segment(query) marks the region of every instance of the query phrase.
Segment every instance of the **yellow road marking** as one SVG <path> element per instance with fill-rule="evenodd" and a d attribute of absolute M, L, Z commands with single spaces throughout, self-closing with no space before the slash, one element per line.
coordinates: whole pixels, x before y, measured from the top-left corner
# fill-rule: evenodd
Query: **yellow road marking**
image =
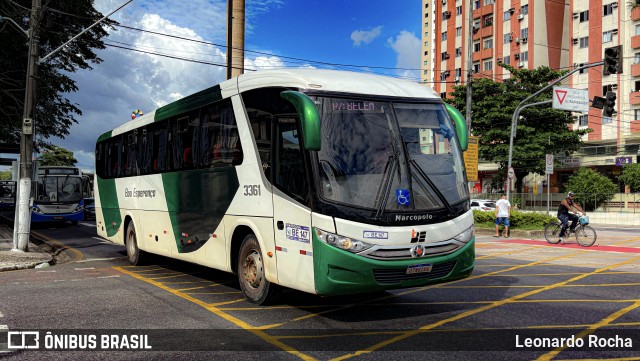
<path fill-rule="evenodd" d="M 271 344 L 281 349 L 306 361 L 316 360 L 316 359 L 297 350 L 290 346 L 285 344 L 274 337 L 242 320 L 228 314 L 222 311 L 216 306 L 221 304 L 210 304 L 184 293 L 166 286 L 161 283 L 154 280 L 124 269 L 121 267 L 113 267 L 114 269 L 155 286 L 202 307 L 231 323 L 249 332 Z M 232 301 L 227 302 L 241 302 L 243 299 Z"/>
<path fill-rule="evenodd" d="M 243 292 L 237 291 L 232 291 L 230 292 L 185 292 L 186 294 L 195 295 L 214 295 L 233 294 L 240 294 Z"/>
<path fill-rule="evenodd" d="M 601 268 L 592 272 L 577 276 L 565 281 L 560 282 L 538 289 L 527 292 L 487 305 L 471 310 L 462 313 L 452 317 L 438 321 L 434 323 L 421 327 L 417 329 L 404 332 L 400 335 L 378 343 L 366 349 L 351 353 L 332 359 L 332 361 L 338 361 L 346 359 L 375 351 L 392 344 L 403 340 L 425 331 L 483 312 L 512 302 L 527 297 L 549 290 L 554 289 L 567 284 L 587 277 L 593 274 L 616 268 L 635 261 L 640 260 L 640 256 L 616 264 Z M 634 308 L 640 306 L 640 301 L 637 301 L 632 308 L 630 306 L 616 313 L 599 323 L 604 326 L 623 314 L 628 312 Z"/>
<path fill-rule="evenodd" d="M 75 258 L 71 261 L 79 261 L 84 258 L 84 254 L 80 251 L 72 247 L 51 238 L 39 232 L 32 231 L 32 233 L 46 242 L 54 245 L 61 251 L 68 251 L 74 254 Z"/>
<path fill-rule="evenodd" d="M 614 321 L 620 317 L 637 308 L 640 307 L 640 301 L 636 301 L 635 303 L 615 312 L 597 323 L 592 325 L 587 329 L 577 334 L 575 338 L 583 338 L 595 332 L 598 328 L 609 325 Z M 559 347 L 537 358 L 536 360 L 541 361 L 547 361 L 552 359 L 565 349 L 567 347 Z"/>

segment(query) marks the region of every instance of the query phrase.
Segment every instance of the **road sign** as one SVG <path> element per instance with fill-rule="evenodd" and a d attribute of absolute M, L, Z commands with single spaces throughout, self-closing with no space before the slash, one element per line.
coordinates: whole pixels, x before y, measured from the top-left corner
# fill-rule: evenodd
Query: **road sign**
<path fill-rule="evenodd" d="M 554 155 L 552 154 L 547 154 L 546 157 L 546 174 L 553 174 L 554 172 Z"/>
<path fill-rule="evenodd" d="M 508 170 L 508 178 L 510 179 L 514 179 L 515 175 L 515 172 L 513 167 L 510 167 Z"/>
<path fill-rule="evenodd" d="M 632 157 L 616 157 L 615 162 L 616 166 L 620 167 L 625 165 L 627 164 L 631 164 L 632 162 Z"/>
<path fill-rule="evenodd" d="M 553 87 L 553 100 L 552 105 L 554 109 L 569 111 L 584 112 L 589 112 L 589 99 L 588 90 L 575 89 L 566 87 Z"/>

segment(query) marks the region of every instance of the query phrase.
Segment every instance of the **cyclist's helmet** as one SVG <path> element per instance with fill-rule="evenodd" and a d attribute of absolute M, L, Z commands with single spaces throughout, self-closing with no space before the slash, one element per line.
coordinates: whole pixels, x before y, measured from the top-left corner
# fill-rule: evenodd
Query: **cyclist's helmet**
<path fill-rule="evenodd" d="M 568 191 L 568 197 L 571 197 L 575 195 L 574 192 L 570 191 L 569 193 Z"/>

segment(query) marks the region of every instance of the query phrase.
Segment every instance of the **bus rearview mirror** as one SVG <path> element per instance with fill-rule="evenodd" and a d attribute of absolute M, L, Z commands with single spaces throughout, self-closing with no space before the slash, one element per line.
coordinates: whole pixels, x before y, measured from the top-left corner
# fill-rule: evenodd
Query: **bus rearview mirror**
<path fill-rule="evenodd" d="M 320 119 L 318 111 L 312 100 L 306 95 L 300 92 L 288 90 L 280 93 L 281 97 L 293 104 L 300 119 L 302 132 L 302 137 L 304 148 L 308 150 L 317 151 L 321 149 L 320 123 Z"/>
<path fill-rule="evenodd" d="M 468 146 L 468 130 L 464 116 L 453 106 L 446 103 L 445 102 L 445 106 L 450 116 L 454 123 L 456 132 L 462 151 L 466 151 Z"/>

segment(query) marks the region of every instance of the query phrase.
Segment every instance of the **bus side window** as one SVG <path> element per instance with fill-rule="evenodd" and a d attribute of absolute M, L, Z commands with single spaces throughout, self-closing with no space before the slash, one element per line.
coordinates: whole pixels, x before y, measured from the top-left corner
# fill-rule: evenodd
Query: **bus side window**
<path fill-rule="evenodd" d="M 308 198 L 308 187 L 300 141 L 300 134 L 298 133 L 297 122 L 295 118 L 286 117 L 277 119 L 277 159 L 275 159 L 275 181 L 279 188 L 285 192 L 292 195 L 304 203 Z"/>

